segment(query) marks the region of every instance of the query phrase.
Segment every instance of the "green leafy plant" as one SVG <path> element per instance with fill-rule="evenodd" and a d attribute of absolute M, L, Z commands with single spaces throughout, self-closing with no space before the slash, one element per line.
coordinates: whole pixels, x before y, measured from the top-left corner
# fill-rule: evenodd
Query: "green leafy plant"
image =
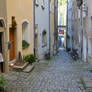
<path fill-rule="evenodd" d="M 28 47 L 30 44 L 24 40 L 22 40 L 22 47 L 23 49 L 28 48 Z"/>
<path fill-rule="evenodd" d="M 24 56 L 23 55 L 23 60 L 30 63 L 31 64 L 36 61 L 36 57 L 32 54 Z"/>
<path fill-rule="evenodd" d="M 4 88 L 6 84 L 6 81 L 3 75 L 1 75 L 0 80 L 0 88 Z"/>
<path fill-rule="evenodd" d="M 80 82 L 81 82 L 83 88 L 86 90 L 85 82 L 84 82 L 83 78 L 80 78 Z"/>

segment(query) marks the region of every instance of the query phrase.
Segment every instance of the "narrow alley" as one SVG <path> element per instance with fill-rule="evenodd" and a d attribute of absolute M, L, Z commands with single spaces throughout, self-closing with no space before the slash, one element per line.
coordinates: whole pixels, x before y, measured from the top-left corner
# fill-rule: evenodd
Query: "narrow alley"
<path fill-rule="evenodd" d="M 30 73 L 26 73 L 20 72 L 9 71 L 11 72 L 7 74 L 9 75 L 5 75 L 7 82 L 7 91 L 10 92 L 87 92 L 81 87 L 82 85 L 80 79 L 80 78 L 87 77 L 92 77 L 92 73 L 89 72 L 90 69 L 92 69 L 91 65 L 86 64 L 88 63 L 84 63 L 81 61 L 73 61 L 69 55 L 63 50 L 60 50 L 59 54 L 56 56 L 52 58 L 50 59 L 52 60 L 43 60 L 39 62 L 38 61 L 35 65 L 35 69 Z"/>

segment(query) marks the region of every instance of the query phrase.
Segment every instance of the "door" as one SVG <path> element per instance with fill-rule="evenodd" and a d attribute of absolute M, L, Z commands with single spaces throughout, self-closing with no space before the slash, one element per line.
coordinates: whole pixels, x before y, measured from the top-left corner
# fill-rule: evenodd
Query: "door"
<path fill-rule="evenodd" d="M 38 36 L 39 35 L 35 34 L 35 52 L 37 59 L 38 57 Z"/>
<path fill-rule="evenodd" d="M 15 59 L 15 29 L 11 29 L 9 30 L 9 34 L 10 46 L 10 53 L 9 58 L 10 56 L 10 61 Z"/>
<path fill-rule="evenodd" d="M 0 53 L 2 53 L 2 33 L 0 31 Z"/>

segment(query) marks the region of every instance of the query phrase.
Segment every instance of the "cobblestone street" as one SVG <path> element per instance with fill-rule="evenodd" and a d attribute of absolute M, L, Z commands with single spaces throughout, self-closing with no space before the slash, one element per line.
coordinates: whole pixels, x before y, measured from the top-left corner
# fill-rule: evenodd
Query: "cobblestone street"
<path fill-rule="evenodd" d="M 37 63 L 34 70 L 32 72 L 28 73 L 20 72 L 10 71 L 8 75 L 5 75 L 5 77 L 7 80 L 7 91 L 10 92 L 84 92 L 86 91 L 80 88 L 81 84 L 80 82 L 80 78 L 85 76 L 86 77 L 92 77 L 92 73 L 89 72 L 90 69 L 92 69 L 91 65 L 90 65 L 86 63 L 84 63 L 80 61 L 72 61 L 72 60 L 68 54 L 63 50 L 61 50 L 59 54 L 51 59 L 52 60 L 46 60 L 38 62 Z"/>

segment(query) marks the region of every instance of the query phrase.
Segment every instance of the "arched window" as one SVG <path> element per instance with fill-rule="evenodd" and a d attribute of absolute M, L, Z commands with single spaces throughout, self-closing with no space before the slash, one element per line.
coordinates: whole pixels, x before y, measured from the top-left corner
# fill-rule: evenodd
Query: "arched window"
<path fill-rule="evenodd" d="M 47 34 L 45 30 L 42 32 L 42 46 L 46 46 L 47 44 Z"/>
<path fill-rule="evenodd" d="M 29 23 L 26 21 L 25 20 L 22 24 L 22 40 L 24 40 L 29 43 L 30 43 L 30 36 Z"/>
<path fill-rule="evenodd" d="M 4 20 L 2 19 L 0 19 L 0 27 L 2 28 L 6 27 L 4 25 Z"/>

